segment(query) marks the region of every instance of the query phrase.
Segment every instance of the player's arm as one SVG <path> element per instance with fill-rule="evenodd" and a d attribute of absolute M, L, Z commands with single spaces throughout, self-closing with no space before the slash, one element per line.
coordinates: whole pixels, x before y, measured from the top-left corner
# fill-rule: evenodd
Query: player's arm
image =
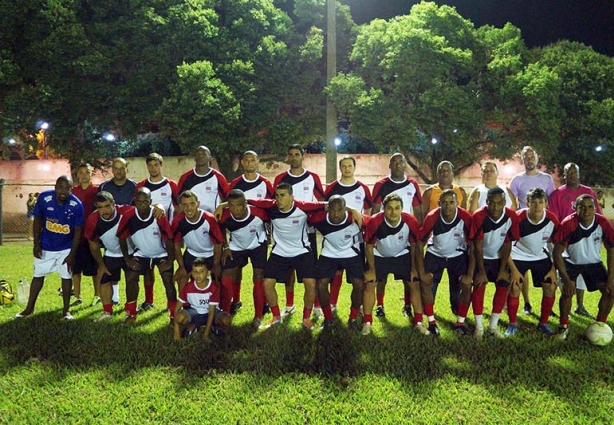
<path fill-rule="evenodd" d="M 429 287 L 433 286 L 433 276 L 431 273 L 427 273 L 424 266 L 424 242 L 421 240 L 417 242 L 415 250 L 414 264 L 421 282 L 425 285 Z"/>
<path fill-rule="evenodd" d="M 42 249 L 40 244 L 41 240 L 42 228 L 42 218 L 35 215 L 33 223 L 33 254 L 35 258 L 42 259 Z"/>
<path fill-rule="evenodd" d="M 510 274 L 510 284 L 515 285 L 521 285 L 523 282 L 523 277 L 522 275 L 517 268 L 515 264 L 515 263 L 510 255 L 508 259 L 507 264 Z"/>
<path fill-rule="evenodd" d="M 365 283 L 374 283 L 376 280 L 375 264 L 374 255 L 374 245 L 366 242 L 365 247 L 365 257 L 367 264 L 368 269 L 365 273 Z"/>
<path fill-rule="evenodd" d="M 467 274 L 460 276 L 460 280 L 462 285 L 468 287 L 472 285 L 473 281 L 473 277 L 475 272 L 476 264 L 474 245 L 470 242 L 467 247 L 468 249 L 468 261 Z"/>
<path fill-rule="evenodd" d="M 424 217 L 423 212 L 423 208 L 429 209 L 428 208 L 428 203 L 427 205 L 425 200 L 421 205 L 416 206 L 413 208 L 414 216 L 417 220 L 420 225 L 423 223 L 423 219 Z"/>
<path fill-rule="evenodd" d="M 181 248 L 182 242 L 176 240 L 173 241 L 175 253 L 175 259 L 178 265 L 178 268 L 173 277 L 173 280 L 178 283 L 181 287 L 187 282 L 189 278 L 188 274 L 186 270 Z"/>
<path fill-rule="evenodd" d="M 75 230 L 73 236 L 71 248 L 69 253 L 65 259 L 64 258 L 63 264 L 67 264 L 69 271 L 71 271 L 72 267 L 75 263 L 75 256 L 77 251 L 80 244 L 81 239 L 83 231 L 83 226 L 75 226 Z"/>
<path fill-rule="evenodd" d="M 210 333 L 213 323 L 215 317 L 216 307 L 217 306 L 209 304 L 209 311 L 207 321 L 204 332 L 203 333 L 203 340 L 207 342 L 210 342 Z"/>
<path fill-rule="evenodd" d="M 607 264 L 608 272 L 606 286 L 604 291 L 611 296 L 614 295 L 614 247 L 607 249 Z"/>
<path fill-rule="evenodd" d="M 478 209 L 479 192 L 475 187 L 470 193 L 468 197 L 468 203 L 467 201 L 468 208 L 468 212 L 472 214 Z"/>
<path fill-rule="evenodd" d="M 98 282 L 102 276 L 106 274 L 111 276 L 111 274 L 106 267 L 101 251 L 99 243 L 96 241 L 88 240 L 89 249 L 92 255 L 98 266 L 98 270 L 97 274 Z"/>
<path fill-rule="evenodd" d="M 423 196 L 422 204 L 418 207 L 414 208 L 415 215 L 419 222 L 422 223 L 422 217 L 424 217 L 428 214 L 430 205 L 430 200 L 432 191 L 432 187 L 428 187 L 425 191 L 422 196 Z M 420 218 L 418 218 L 418 213 L 420 213 Z"/>
<path fill-rule="evenodd" d="M 511 200 L 512 202 L 512 206 L 511 204 L 510 209 L 514 210 L 515 212 L 518 208 L 518 204 L 516 196 L 514 195 L 510 189 L 511 188 L 506 187 L 506 191 L 507 195 Z"/>
<path fill-rule="evenodd" d="M 226 202 L 221 202 L 216 208 L 213 214 L 214 214 L 215 220 L 219 222 L 221 219 L 223 211 L 228 205 L 228 203 Z"/>
<path fill-rule="evenodd" d="M 555 243 L 553 251 L 553 258 L 554 264 L 560 275 L 563 282 L 563 287 L 560 289 L 568 296 L 573 296 L 575 293 L 575 287 L 574 282 L 571 281 L 568 274 L 566 270 L 565 264 L 562 255 L 565 249 L 564 245 L 560 243 Z M 609 258 L 608 261 L 609 264 Z"/>
<path fill-rule="evenodd" d="M 371 209 L 371 215 L 374 215 L 380 212 L 381 210 L 381 204 L 373 204 L 372 208 Z"/>
<path fill-rule="evenodd" d="M 119 242 L 120 248 L 125 262 L 128 269 L 133 270 L 137 270 L 140 266 L 138 260 L 131 256 L 130 256 L 126 239 L 120 237 Z"/>
<path fill-rule="evenodd" d="M 466 209 L 468 200 L 467 199 L 467 194 L 465 189 L 461 187 L 459 187 L 459 189 L 462 194 L 462 200 L 460 204 L 460 207 L 464 209 Z"/>
<path fill-rule="evenodd" d="M 484 262 L 483 251 L 483 239 L 476 239 L 473 243 L 474 247 L 474 251 L 475 265 L 477 272 L 475 276 L 474 285 L 479 286 L 487 283 L 488 280 L 486 275 Z"/>
<path fill-rule="evenodd" d="M 360 228 L 362 228 L 363 222 L 363 215 L 357 210 L 348 206 L 346 206 L 346 210 L 350 213 L 353 219 Z"/>
<path fill-rule="evenodd" d="M 504 280 L 509 283 L 508 262 L 511 256 L 511 241 L 505 241 L 499 251 L 500 264 L 500 268 L 497 275 L 497 280 Z"/>

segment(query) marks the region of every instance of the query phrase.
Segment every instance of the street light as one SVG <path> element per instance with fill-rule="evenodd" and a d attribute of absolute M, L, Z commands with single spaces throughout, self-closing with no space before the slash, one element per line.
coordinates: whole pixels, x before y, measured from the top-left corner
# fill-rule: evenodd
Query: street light
<path fill-rule="evenodd" d="M 47 131 L 50 127 L 49 123 L 45 122 L 46 121 L 42 121 L 38 123 L 38 128 L 42 131 L 43 135 L 43 159 L 48 159 L 48 150 L 47 135 Z"/>

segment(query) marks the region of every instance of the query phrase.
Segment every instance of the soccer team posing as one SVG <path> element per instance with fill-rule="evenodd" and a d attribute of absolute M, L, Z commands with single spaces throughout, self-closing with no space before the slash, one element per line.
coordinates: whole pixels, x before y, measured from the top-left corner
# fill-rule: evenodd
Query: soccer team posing
<path fill-rule="evenodd" d="M 16 318 L 31 315 L 46 275 L 57 270 L 62 279 L 63 319 L 74 320 L 68 308 L 80 304 L 81 274 L 92 277 L 95 289 L 94 305 L 100 303 L 104 312 L 95 320 L 104 321 L 111 317 L 113 305 L 119 303 L 117 284 L 124 269 L 126 286 L 125 323 L 135 323 L 138 311 L 154 308 L 154 267 L 158 268 L 165 290 L 175 340 L 201 329 L 204 340 L 230 326 L 232 316 L 241 306 L 242 270 L 250 260 L 253 270 L 254 328 L 278 326 L 285 317 L 295 313 L 294 281 L 304 283 L 302 326 L 312 330 L 315 319 L 323 318 L 323 329 L 332 326 L 344 273 L 352 288 L 348 327 L 367 336 L 372 330 L 374 306 L 376 316 L 385 317 L 384 296 L 389 273 L 404 283 L 404 312 L 419 334 L 440 335 L 433 308 L 438 286 L 446 269 L 450 287 L 450 307 L 457 320 L 453 331 L 464 336 L 471 333 L 465 322 L 472 306 L 477 340 L 488 334 L 500 339 L 517 334 L 521 293 L 524 299 L 524 314 L 532 314 L 527 274 L 530 270 L 533 286 L 543 288 L 538 332 L 563 339 L 567 338 L 573 295 L 578 295 L 575 313 L 590 317 L 583 304 L 583 290 L 602 292 L 596 321 L 605 323 L 614 301 L 614 228 L 601 213 L 595 192 L 579 183 L 579 167 L 571 162 L 563 168 L 566 184 L 555 190 L 551 176 L 537 170 L 537 152 L 528 145 L 520 153 L 526 170 L 513 178 L 509 188 L 497 184 L 497 165 L 487 160 L 482 166 L 482 183 L 468 194 L 453 182 L 454 166 L 447 160 L 437 166 L 438 182 L 421 193 L 417 182 L 405 175 L 406 159 L 401 153 L 390 156 L 390 175 L 375 183 L 373 193 L 354 177 L 356 162 L 351 156 L 339 160 L 341 178 L 324 189 L 317 174 L 303 168 L 303 148 L 296 144 L 288 148 L 289 170 L 277 176 L 273 184 L 258 173 L 258 154 L 249 150 L 240 157 L 244 173 L 228 184 L 223 175 L 210 167 L 211 153 L 204 145 L 195 149 L 195 167 L 182 175 L 178 183 L 163 176 L 163 158 L 154 152 L 146 158 L 149 177 L 138 183 L 126 178 L 126 161 L 120 158 L 112 161 L 113 178 L 96 187 L 91 181 L 92 168 L 86 164 L 77 169 L 79 184 L 73 187 L 69 175 L 58 178 L 54 189 L 41 193 L 34 209 L 34 273 L 28 305 Z M 496 285 L 486 333 L 483 318 L 485 288 L 489 281 Z M 548 327 L 558 285 L 561 290 L 558 332 Z M 510 323 L 502 333 L 497 322 L 506 307 Z M 280 307 L 276 284 L 285 283 L 285 307 Z M 143 276 L 145 301 L 138 305 L 139 279 Z M 601 243 L 607 249 L 607 268 L 600 259 Z M 322 235 L 321 254 L 317 256 L 316 229 Z M 263 315 L 270 310 L 272 318 L 263 324 Z"/>

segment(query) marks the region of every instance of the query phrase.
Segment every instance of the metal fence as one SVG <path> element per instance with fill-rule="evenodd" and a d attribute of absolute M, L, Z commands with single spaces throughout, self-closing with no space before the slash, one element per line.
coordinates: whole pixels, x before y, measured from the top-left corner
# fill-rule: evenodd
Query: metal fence
<path fill-rule="evenodd" d="M 24 183 L 16 184 L 6 184 L 4 179 L 0 179 L 0 244 L 7 241 L 31 240 L 32 222 L 28 216 L 28 207 L 27 205 L 30 194 L 35 194 L 49 189 L 53 189 L 54 185 L 28 184 Z"/>

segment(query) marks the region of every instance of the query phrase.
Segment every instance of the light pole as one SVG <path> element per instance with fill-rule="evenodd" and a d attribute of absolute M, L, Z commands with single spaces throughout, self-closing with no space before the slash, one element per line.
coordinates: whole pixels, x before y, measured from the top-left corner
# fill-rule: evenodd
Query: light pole
<path fill-rule="evenodd" d="M 336 151 L 336 147 L 334 142 L 337 131 L 337 117 L 335 108 L 331 101 L 327 99 L 326 104 L 326 182 L 329 183 L 336 180 L 336 162 L 337 158 Z M 326 41 L 327 47 L 327 85 L 336 76 L 336 0 L 327 0 L 327 37 Z"/>

